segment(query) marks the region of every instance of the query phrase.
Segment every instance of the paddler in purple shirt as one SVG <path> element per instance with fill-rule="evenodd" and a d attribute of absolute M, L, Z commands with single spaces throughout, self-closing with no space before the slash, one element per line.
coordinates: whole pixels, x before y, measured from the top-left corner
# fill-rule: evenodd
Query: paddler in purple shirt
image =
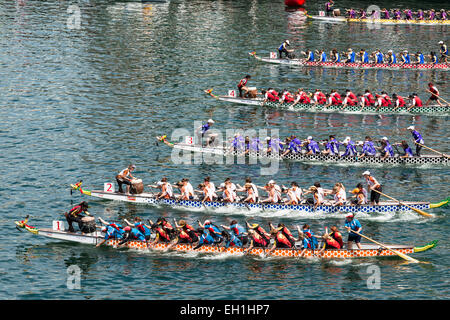
<path fill-rule="evenodd" d="M 307 155 L 311 155 L 313 154 L 320 153 L 320 149 L 316 141 L 313 140 L 312 136 L 309 136 L 305 142 L 306 142 Z"/>
<path fill-rule="evenodd" d="M 435 20 L 435 15 L 436 17 L 435 11 L 436 10 L 432 9 L 429 11 L 429 15 L 428 20 Z"/>
<path fill-rule="evenodd" d="M 384 19 L 390 19 L 390 15 L 389 10 L 388 10 L 385 8 L 383 9 Z"/>
<path fill-rule="evenodd" d="M 250 144 L 250 148 L 249 146 L 250 151 L 257 152 L 261 151 L 263 149 L 263 145 L 260 141 L 259 138 L 255 137 L 251 140 Z"/>
<path fill-rule="evenodd" d="M 356 18 L 356 11 L 352 8 L 348 11 L 349 15 L 349 18 L 353 18 L 352 19 Z"/>
<path fill-rule="evenodd" d="M 421 135 L 415 128 L 414 126 L 410 126 L 406 129 L 410 130 L 411 133 L 413 137 L 414 142 L 416 146 L 416 154 L 419 158 L 420 156 L 420 152 L 422 148 L 422 146 L 418 145 L 420 144 L 423 145 L 424 143 L 423 137 Z M 420 143 L 418 144 L 416 143 Z"/>
<path fill-rule="evenodd" d="M 233 140 L 231 144 L 231 149 L 235 151 L 240 151 L 244 150 L 244 143 L 245 145 L 244 138 L 238 133 L 236 133 Z"/>
<path fill-rule="evenodd" d="M 411 9 L 407 9 L 405 12 L 406 18 L 406 20 L 411 20 L 413 19 L 413 15 Z"/>
<path fill-rule="evenodd" d="M 396 11 L 395 9 L 393 16 L 394 14 L 394 19 L 397 20 L 401 20 L 401 11 L 397 9 Z"/>
<path fill-rule="evenodd" d="M 443 9 L 441 9 L 440 12 L 440 20 L 447 20 L 447 14 L 445 10 Z"/>
<path fill-rule="evenodd" d="M 366 13 L 364 9 L 361 9 L 360 12 L 360 19 L 366 19 L 367 18 Z"/>
<path fill-rule="evenodd" d="M 281 139 L 268 137 L 266 138 L 267 146 L 267 153 L 277 153 L 281 152 L 283 148 L 283 145 L 280 140 Z"/>
<path fill-rule="evenodd" d="M 344 141 L 342 143 L 346 148 L 345 152 L 342 156 L 342 157 L 349 156 L 355 156 L 357 155 L 357 151 L 355 145 L 355 144 L 351 139 L 350 137 L 346 137 Z"/>
<path fill-rule="evenodd" d="M 417 13 L 417 20 L 424 20 L 424 15 L 423 10 L 419 9 Z"/>

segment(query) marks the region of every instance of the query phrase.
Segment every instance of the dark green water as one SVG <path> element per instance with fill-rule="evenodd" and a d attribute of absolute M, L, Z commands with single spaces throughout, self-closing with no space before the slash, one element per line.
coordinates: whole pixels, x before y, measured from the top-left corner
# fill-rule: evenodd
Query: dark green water
<path fill-rule="evenodd" d="M 216 120 L 215 127 L 222 130 L 235 128 L 278 129 L 282 136 L 293 133 L 304 138 L 311 134 L 320 139 L 334 133 L 342 139 L 348 135 L 360 141 L 366 135 L 411 140 L 407 127 L 413 123 L 420 129 L 428 146 L 449 153 L 448 117 L 371 116 L 308 114 L 220 103 L 205 96 L 202 90 L 213 87 L 218 95 L 234 88 L 243 75 L 252 74 L 251 84 L 257 87 L 343 89 L 397 92 L 404 95 L 415 91 L 426 101 L 425 84 L 431 80 L 438 85 L 444 98 L 450 99 L 447 72 L 366 71 L 299 69 L 253 63 L 247 56 L 250 51 L 267 54 L 277 48 L 284 39 L 290 39 L 296 49 L 313 48 L 346 48 L 430 50 L 437 50 L 437 41 L 448 40 L 448 27 L 388 26 L 373 30 L 364 25 L 337 25 L 305 21 L 298 11 L 286 10 L 282 1 L 173 1 L 145 6 L 135 3 L 90 0 L 72 2 L 80 7 L 80 29 L 69 29 L 67 1 L 7 1 L 0 4 L 1 123 L 0 128 L 2 185 L 0 189 L 0 299 L 272 299 L 449 299 L 449 242 L 446 235 L 450 230 L 447 208 L 434 209 L 435 218 L 427 219 L 413 213 L 359 217 L 366 234 L 384 242 L 422 245 L 434 239 L 440 239 L 438 248 L 415 257 L 431 264 L 410 265 L 397 258 L 346 260 L 338 261 L 271 259 L 167 253 L 142 253 L 69 244 L 21 233 L 14 228 L 14 221 L 32 214 L 31 225 L 47 227 L 82 198 L 70 195 L 68 185 L 82 179 L 86 186 L 100 188 L 130 162 L 137 164 L 136 175 L 149 184 L 166 175 L 171 182 L 186 176 L 196 184 L 209 174 L 217 185 L 229 176 L 242 185 L 245 175 L 262 184 L 273 178 L 285 184 L 295 179 L 304 188 L 319 180 L 327 188 L 340 181 L 350 189 L 360 181 L 364 167 L 313 166 L 296 163 L 282 163 L 274 176 L 260 176 L 260 165 L 176 165 L 171 160 L 171 151 L 163 146 L 155 146 L 155 136 L 181 128 L 194 132 L 194 121 Z M 399 199 L 437 201 L 448 197 L 450 176 L 449 168 L 404 169 L 383 167 L 370 169 L 385 186 L 385 192 Z M 90 212 L 105 219 L 131 218 L 136 215 L 153 219 L 162 216 L 172 219 L 182 217 L 191 222 L 208 218 L 223 224 L 235 218 L 242 222 L 249 217 L 237 212 L 191 212 L 92 200 Z M 343 226 L 342 216 L 308 215 L 280 212 L 253 216 L 255 222 L 281 221 L 292 227 L 308 222 L 316 232 L 333 224 Z M 81 289 L 67 289 L 67 267 L 77 265 L 81 270 Z M 367 287 L 368 268 L 372 266 L 380 267 L 380 290 Z M 423 8 L 441 8 L 445 3 L 419 2 Z M 407 1 L 385 2 L 379 6 L 404 6 Z M 363 6 L 364 2 L 346 1 L 342 6 Z M 305 7 L 314 13 L 322 4 L 312 3 Z"/>

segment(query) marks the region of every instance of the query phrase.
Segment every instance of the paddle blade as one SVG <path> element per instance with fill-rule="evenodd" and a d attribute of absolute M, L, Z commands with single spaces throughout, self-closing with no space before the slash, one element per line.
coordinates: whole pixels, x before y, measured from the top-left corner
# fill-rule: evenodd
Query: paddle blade
<path fill-rule="evenodd" d="M 419 263 L 421 262 L 411 257 L 396 250 L 391 249 L 392 251 L 402 258 L 408 261 L 408 262 L 415 263 Z"/>
<path fill-rule="evenodd" d="M 412 210 L 413 210 L 418 213 L 424 216 L 429 217 L 434 217 L 434 215 L 428 213 L 422 210 L 412 207 L 411 206 Z"/>

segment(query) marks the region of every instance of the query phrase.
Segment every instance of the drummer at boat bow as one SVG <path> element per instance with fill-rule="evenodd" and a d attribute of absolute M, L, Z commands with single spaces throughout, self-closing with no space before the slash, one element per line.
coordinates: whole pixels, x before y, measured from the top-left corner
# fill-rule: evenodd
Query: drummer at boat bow
<path fill-rule="evenodd" d="M 283 59 L 282 58 L 284 52 L 286 58 L 290 58 L 292 57 L 291 54 L 294 50 L 292 49 L 287 49 L 288 46 L 290 46 L 290 44 L 289 40 L 285 40 L 280 46 L 278 49 L 279 57 L 279 59 Z"/>
<path fill-rule="evenodd" d="M 247 94 L 249 90 L 247 86 L 248 79 L 249 81 L 251 77 L 250 75 L 246 75 L 245 77 L 241 79 L 237 86 L 239 91 L 239 96 L 240 98 L 244 98 L 246 94 Z"/>
<path fill-rule="evenodd" d="M 73 222 L 77 222 L 80 229 L 81 230 L 83 229 L 83 225 L 84 223 L 83 218 L 85 218 L 84 214 L 89 216 L 90 215 L 88 211 L 87 212 L 88 206 L 87 202 L 83 201 L 81 203 L 73 207 L 69 212 L 65 212 L 65 216 L 69 227 L 68 231 L 71 232 L 75 232 L 74 228 L 73 227 Z"/>
<path fill-rule="evenodd" d="M 198 142 L 202 147 L 203 145 L 203 141 L 207 140 L 206 141 L 206 147 L 210 146 L 215 140 L 218 134 L 214 134 L 209 131 L 215 122 L 213 119 L 209 119 L 207 122 L 200 127 L 196 129 L 196 134 L 197 136 Z"/>
<path fill-rule="evenodd" d="M 136 166 L 132 164 L 130 164 L 127 168 L 123 169 L 116 177 L 116 180 L 118 184 L 119 188 L 119 193 L 123 193 L 122 185 L 125 184 L 127 185 L 126 189 L 126 193 L 129 194 L 130 192 L 130 188 L 132 184 L 132 179 L 134 179 L 134 178 L 131 173 L 135 170 Z"/>

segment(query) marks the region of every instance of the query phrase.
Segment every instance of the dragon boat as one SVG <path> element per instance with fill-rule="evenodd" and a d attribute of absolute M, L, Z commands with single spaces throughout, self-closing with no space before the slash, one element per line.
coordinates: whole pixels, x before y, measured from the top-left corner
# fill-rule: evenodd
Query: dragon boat
<path fill-rule="evenodd" d="M 352 18 L 340 16 L 334 17 L 329 16 L 325 16 L 325 13 L 319 11 L 319 15 L 311 15 L 305 14 L 308 18 L 325 22 L 336 23 L 365 23 L 370 24 L 393 25 L 416 25 L 439 26 L 443 26 L 450 25 L 450 20 L 422 20 L 410 19 L 412 20 L 402 19 L 397 20 L 395 19 L 370 18 L 362 18 L 364 19 L 356 18 Z"/>
<path fill-rule="evenodd" d="M 171 148 L 194 153 L 204 153 L 214 155 L 222 155 L 223 157 L 248 158 L 283 161 L 294 161 L 306 163 L 314 165 L 342 165 L 346 166 L 350 165 L 370 167 L 391 166 L 402 166 L 422 168 L 427 168 L 439 166 L 450 166 L 450 157 L 445 155 L 423 155 L 404 158 L 397 154 L 393 157 L 383 158 L 378 152 L 376 156 L 370 157 L 348 156 L 342 156 L 343 152 L 341 150 L 340 155 L 329 155 L 321 154 L 307 155 L 303 149 L 301 153 L 289 153 L 283 156 L 281 152 L 268 153 L 267 151 L 256 152 L 252 151 L 234 150 L 231 146 L 225 147 L 220 146 L 212 147 L 205 147 L 198 145 L 186 143 L 173 143 L 167 140 L 166 136 L 161 137 L 157 137 L 157 140 L 162 141 Z"/>
<path fill-rule="evenodd" d="M 405 254 L 409 254 L 423 252 L 431 249 L 437 246 L 438 241 L 435 240 L 424 246 L 418 247 L 410 245 L 387 245 L 385 247 L 369 244 L 361 244 L 361 249 L 347 250 L 349 249 L 325 250 L 318 255 L 318 251 L 307 250 L 301 258 L 310 258 L 314 257 L 327 259 L 340 258 L 385 257 L 398 255 L 393 250 Z M 65 231 L 65 226 L 63 221 L 53 221 L 53 228 L 44 228 L 40 229 L 28 226 L 27 221 L 16 221 L 16 226 L 19 230 L 24 229 L 36 235 L 42 236 L 53 239 L 88 245 L 96 245 L 103 241 L 105 235 L 97 230 L 91 233 L 71 232 Z M 228 254 L 232 256 L 244 256 L 244 250 L 247 248 L 237 247 L 231 247 L 227 248 L 214 245 L 204 245 L 194 251 L 195 244 L 176 244 L 169 249 L 176 252 L 196 252 L 208 254 Z M 158 243 L 154 244 L 135 240 L 135 241 L 126 241 L 125 246 L 130 249 L 142 251 L 167 251 L 170 243 Z M 276 248 L 269 256 L 279 257 L 300 258 L 301 243 L 297 242 L 295 248 L 289 249 Z M 267 249 L 259 248 L 253 248 L 247 254 L 253 256 L 266 256 Z M 106 246 L 116 248 L 121 240 L 115 239 L 110 239 L 105 242 Z"/>
<path fill-rule="evenodd" d="M 203 210 L 232 209 L 237 213 L 246 211 L 257 212 L 278 211 L 282 210 L 298 212 L 304 212 L 312 214 L 317 213 L 333 214 L 334 213 L 356 213 L 360 212 L 365 213 L 385 213 L 410 212 L 411 208 L 420 210 L 424 210 L 441 207 L 447 205 L 450 200 L 450 197 L 447 199 L 438 203 L 434 203 L 419 201 L 402 201 L 401 203 L 393 201 L 380 201 L 379 205 L 354 205 L 348 204 L 340 206 L 336 206 L 328 202 L 315 208 L 314 205 L 308 204 L 289 205 L 281 203 L 256 203 L 234 202 L 209 201 L 193 200 L 165 199 L 157 199 L 155 195 L 151 193 L 144 192 L 137 194 L 128 194 L 111 191 L 107 191 L 113 188 L 111 183 L 105 183 L 104 190 L 90 190 L 82 188 L 82 180 L 76 184 L 71 184 L 71 190 L 77 190 L 83 195 L 108 200 L 120 201 L 158 206 L 165 206 L 177 209 L 194 211 Z"/>
<path fill-rule="evenodd" d="M 374 63 L 354 63 L 336 62 L 338 63 L 330 62 L 306 61 L 303 59 L 291 59 L 283 58 L 281 59 L 277 58 L 277 53 L 273 52 L 270 53 L 269 57 L 261 57 L 256 55 L 256 52 L 250 52 L 249 55 L 259 61 L 268 63 L 304 67 L 304 66 L 311 67 L 333 68 L 342 69 L 374 69 L 397 70 L 429 70 L 446 71 L 450 70 L 450 64 L 446 63 L 428 64 L 402 64 L 398 63 L 394 64 L 382 63 L 384 64 Z"/>
<path fill-rule="evenodd" d="M 444 116 L 450 116 L 450 106 L 431 105 L 420 107 L 415 107 L 408 110 L 408 107 L 400 107 L 394 110 L 394 107 L 383 107 L 367 106 L 363 108 L 360 106 L 346 106 L 344 109 L 342 105 L 332 105 L 328 107 L 324 105 L 305 104 L 299 103 L 295 104 L 291 103 L 280 103 L 268 101 L 264 102 L 264 99 L 260 98 L 240 98 L 233 95 L 234 90 L 230 90 L 230 94 L 226 95 L 216 95 L 212 92 L 213 88 L 208 90 L 204 90 L 205 93 L 220 101 L 243 105 L 248 105 L 273 108 L 279 108 L 296 111 L 315 113 L 333 113 L 356 114 L 369 114 L 402 115 L 409 115 Z"/>

